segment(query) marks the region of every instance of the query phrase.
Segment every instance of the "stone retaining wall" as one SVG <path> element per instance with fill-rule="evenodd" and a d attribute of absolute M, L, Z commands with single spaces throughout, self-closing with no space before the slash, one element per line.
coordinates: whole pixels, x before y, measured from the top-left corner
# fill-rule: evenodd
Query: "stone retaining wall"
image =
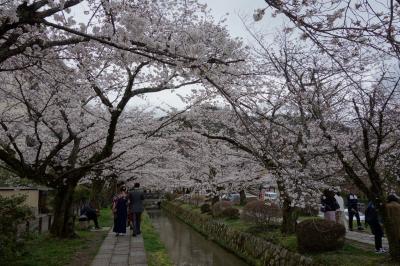
<path fill-rule="evenodd" d="M 238 231 L 230 228 L 226 225 L 218 222 L 209 217 L 187 210 L 171 202 L 163 202 L 162 207 L 167 211 L 173 214 L 189 225 L 195 228 L 195 229 L 234 253 L 243 258 L 252 265 L 269 265 L 292 266 L 315 265 L 311 259 L 300 255 L 300 254 L 289 251 L 287 249 L 250 234 Z"/>

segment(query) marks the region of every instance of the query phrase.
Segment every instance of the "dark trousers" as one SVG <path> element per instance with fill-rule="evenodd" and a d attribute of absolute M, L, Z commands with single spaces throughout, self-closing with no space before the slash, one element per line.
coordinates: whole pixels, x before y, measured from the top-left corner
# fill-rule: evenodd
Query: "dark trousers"
<path fill-rule="evenodd" d="M 380 222 L 373 221 L 375 222 L 368 222 L 369 226 L 370 225 L 372 233 L 374 234 L 375 244 L 375 248 L 376 250 L 380 250 L 382 247 L 382 242 L 383 232 L 382 228 L 379 223 Z"/>
<path fill-rule="evenodd" d="M 96 228 L 99 228 L 97 217 L 97 214 L 95 213 L 89 212 L 87 213 L 88 221 L 93 220 Z"/>
<path fill-rule="evenodd" d="M 133 220 L 134 224 L 133 229 L 133 233 L 137 235 L 142 233 L 140 228 L 141 222 L 141 216 L 142 212 L 134 212 L 133 217 L 134 215 Z"/>
<path fill-rule="evenodd" d="M 357 226 L 360 227 L 361 227 L 361 224 L 359 214 L 357 210 L 356 211 L 350 210 L 349 211 L 349 229 L 352 230 L 353 226 L 353 216 L 355 216 L 357 220 Z"/>

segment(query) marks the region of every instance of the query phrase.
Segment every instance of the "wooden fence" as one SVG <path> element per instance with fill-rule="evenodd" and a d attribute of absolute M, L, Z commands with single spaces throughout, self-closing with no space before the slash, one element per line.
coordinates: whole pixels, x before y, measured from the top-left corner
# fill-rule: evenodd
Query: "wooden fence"
<path fill-rule="evenodd" d="M 24 223 L 19 225 L 18 228 L 18 234 L 31 232 L 35 232 L 42 233 L 47 232 L 50 230 L 52 222 L 54 218 L 53 215 L 49 214 L 41 214 L 39 215 L 33 219 L 28 220 Z"/>
<path fill-rule="evenodd" d="M 40 234 L 43 233 L 50 231 L 51 226 L 54 219 L 54 215 L 50 213 L 46 214 L 40 214 L 34 218 L 26 221 L 26 222 L 19 225 L 18 226 L 18 234 L 26 233 L 31 232 L 36 232 Z M 75 223 L 75 217 L 79 217 L 80 213 L 81 206 L 79 205 L 75 205 L 72 209 L 73 219 Z"/>

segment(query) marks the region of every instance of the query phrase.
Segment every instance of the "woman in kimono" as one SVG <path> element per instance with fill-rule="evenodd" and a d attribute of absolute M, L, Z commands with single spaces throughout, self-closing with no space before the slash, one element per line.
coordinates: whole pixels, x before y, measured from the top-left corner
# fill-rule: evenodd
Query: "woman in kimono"
<path fill-rule="evenodd" d="M 115 222 L 113 230 L 116 234 L 117 237 L 120 234 L 126 234 L 127 214 L 127 210 L 128 200 L 127 196 L 126 189 L 125 187 L 121 187 L 120 192 L 114 201 L 113 206 L 113 211 L 115 215 Z"/>

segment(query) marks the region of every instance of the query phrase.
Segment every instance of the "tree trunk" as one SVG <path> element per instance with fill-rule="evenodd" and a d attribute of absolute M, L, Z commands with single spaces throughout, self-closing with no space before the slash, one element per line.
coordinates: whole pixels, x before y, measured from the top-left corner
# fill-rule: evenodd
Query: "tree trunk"
<path fill-rule="evenodd" d="M 240 205 L 243 206 L 247 203 L 246 194 L 244 190 L 240 190 Z"/>
<path fill-rule="evenodd" d="M 104 204 L 103 201 L 102 192 L 104 187 L 105 181 L 99 178 L 96 178 L 92 180 L 92 187 L 90 196 L 90 200 L 93 205 L 92 206 L 97 209 L 98 209 L 102 208 Z"/>
<path fill-rule="evenodd" d="M 291 234 L 295 233 L 296 229 L 298 214 L 296 208 L 291 206 L 291 202 L 287 200 L 283 200 L 282 214 L 282 218 L 283 218 L 281 226 L 281 232 L 284 234 Z"/>
<path fill-rule="evenodd" d="M 57 237 L 64 238 L 69 238 L 77 236 L 74 231 L 74 218 L 72 213 L 72 209 L 73 195 L 76 184 L 74 183 L 72 184 L 68 184 L 61 187 L 57 189 L 55 197 L 54 206 L 54 219 L 50 231 L 52 235 Z"/>
<path fill-rule="evenodd" d="M 400 261 L 400 224 L 398 223 L 400 214 L 400 204 L 386 204 L 380 208 L 380 214 L 383 218 L 383 221 L 386 235 L 388 239 L 389 245 L 389 252 L 392 259 L 398 262 Z"/>
<path fill-rule="evenodd" d="M 215 196 L 212 198 L 212 202 L 211 200 L 212 205 L 213 205 L 219 201 L 219 196 Z"/>
<path fill-rule="evenodd" d="M 290 197 L 287 193 L 284 183 L 278 179 L 277 180 L 277 185 L 280 196 L 280 199 L 282 203 L 282 217 L 281 232 L 284 234 L 291 234 L 295 233 L 296 229 L 298 214 L 298 213 L 296 208 L 291 206 L 292 201 L 291 201 Z"/>

